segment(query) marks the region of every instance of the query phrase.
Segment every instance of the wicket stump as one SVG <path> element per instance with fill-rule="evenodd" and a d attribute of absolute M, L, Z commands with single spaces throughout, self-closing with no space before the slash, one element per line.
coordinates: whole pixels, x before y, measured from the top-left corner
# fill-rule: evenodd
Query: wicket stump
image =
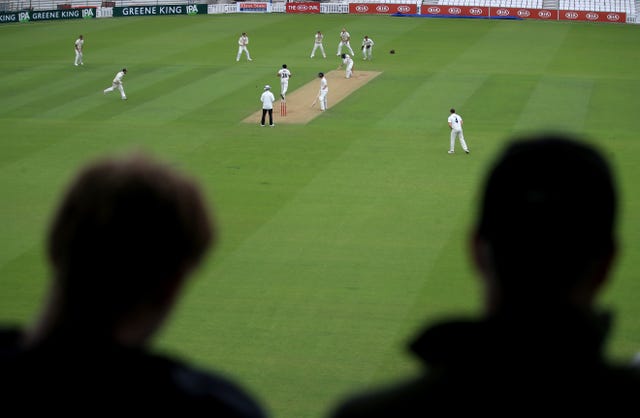
<path fill-rule="evenodd" d="M 279 103 L 281 103 L 281 116 L 286 116 L 287 112 L 286 101 L 283 100 Z"/>

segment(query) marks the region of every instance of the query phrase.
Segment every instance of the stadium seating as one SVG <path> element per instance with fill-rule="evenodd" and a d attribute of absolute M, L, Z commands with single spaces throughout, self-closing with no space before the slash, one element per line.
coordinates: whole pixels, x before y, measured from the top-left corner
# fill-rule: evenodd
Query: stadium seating
<path fill-rule="evenodd" d="M 542 0 L 440 0 L 437 4 L 444 5 L 467 6 L 496 7 L 530 8 L 542 8 Z"/>
<path fill-rule="evenodd" d="M 381 3 L 456 6 L 506 7 L 517 8 L 540 9 L 544 7 L 562 10 L 576 10 L 602 12 L 623 12 L 635 18 L 637 10 L 636 1 L 640 4 L 640 0 L 555 0 L 543 5 L 543 0 L 319 0 L 325 2 L 345 4 L 350 3 Z M 0 0 L 0 11 L 10 11 L 31 9 L 36 10 L 49 10 L 58 8 L 62 4 L 76 6 L 83 6 L 104 7 L 113 2 L 108 0 Z M 197 3 L 199 0 L 122 0 L 116 3 L 120 6 L 135 5 L 155 5 L 191 3 Z M 235 0 L 202 0 L 203 3 L 233 3 Z M 291 0 L 271 0 L 275 3 L 281 4 Z"/>
<path fill-rule="evenodd" d="M 636 15 L 636 4 L 635 0 L 558 0 L 558 10 L 575 10 L 605 12 L 625 12 L 630 15 Z M 539 9 L 543 8 L 543 0 L 439 0 L 436 2 L 426 2 L 424 3 L 435 3 L 440 5 L 467 6 L 500 7 Z"/>
<path fill-rule="evenodd" d="M 623 12 L 635 15 L 636 11 L 635 0 L 559 0 L 559 10 L 577 10 L 600 11 Z"/>

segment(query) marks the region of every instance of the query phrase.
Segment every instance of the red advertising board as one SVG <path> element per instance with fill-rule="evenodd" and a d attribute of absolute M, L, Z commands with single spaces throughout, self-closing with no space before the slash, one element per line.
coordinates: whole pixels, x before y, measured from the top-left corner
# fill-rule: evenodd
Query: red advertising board
<path fill-rule="evenodd" d="M 458 6 L 436 5 L 422 5 L 422 13 L 432 15 L 440 15 L 467 16 L 473 17 L 474 16 L 480 16 L 489 17 L 489 7 L 469 6 Z"/>
<path fill-rule="evenodd" d="M 369 3 L 349 3 L 349 14 L 394 14 L 398 13 L 405 14 L 417 14 L 417 4 L 391 4 Z"/>
<path fill-rule="evenodd" d="M 320 2 L 290 2 L 286 4 L 286 13 L 295 13 L 293 14 L 300 13 L 308 14 L 315 13 L 320 13 Z"/>
<path fill-rule="evenodd" d="M 551 11 L 544 9 L 530 9 L 518 8 L 496 7 L 464 6 L 456 6 L 439 5 L 435 6 L 423 6 L 423 14 L 444 15 L 466 17 L 501 17 L 506 18 L 511 17 L 525 19 L 557 19 L 557 11 Z"/>
<path fill-rule="evenodd" d="M 626 13 L 612 12 L 604 12 L 582 11 L 577 11 L 561 10 L 559 13 L 559 19 L 562 20 L 585 21 L 609 22 L 616 23 L 626 23 Z"/>
<path fill-rule="evenodd" d="M 557 10 L 539 9 L 517 8 L 497 7 L 491 9 L 491 16 L 500 17 L 514 17 L 524 19 L 557 20 Z"/>
<path fill-rule="evenodd" d="M 422 7 L 422 14 L 430 15 L 443 16 L 476 17 L 514 18 L 527 19 L 552 20 L 593 21 L 602 22 L 626 23 L 626 13 L 610 12 L 576 11 L 520 8 L 496 7 L 462 6 L 434 5 L 426 5 Z"/>

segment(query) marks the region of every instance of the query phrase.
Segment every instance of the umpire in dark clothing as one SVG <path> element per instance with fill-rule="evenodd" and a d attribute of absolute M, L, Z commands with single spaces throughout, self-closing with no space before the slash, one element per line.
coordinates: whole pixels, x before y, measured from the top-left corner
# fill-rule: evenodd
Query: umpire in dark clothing
<path fill-rule="evenodd" d="M 411 344 L 410 349 L 424 363 L 424 372 L 412 379 L 348 398 L 331 412 L 334 418 L 457 416 L 462 412 L 485 416 L 556 416 L 560 413 L 576 416 L 599 414 L 606 416 L 629 416 L 637 414 L 640 396 L 640 376 L 630 368 L 610 363 L 603 352 L 612 316 L 595 308 L 595 299 L 607 279 L 616 251 L 615 223 L 617 200 L 613 177 L 607 162 L 595 148 L 564 135 L 550 134 L 529 137 L 514 141 L 499 158 L 488 176 L 476 225 L 471 234 L 472 257 L 483 281 L 486 314 L 479 320 L 455 318 L 430 326 Z"/>

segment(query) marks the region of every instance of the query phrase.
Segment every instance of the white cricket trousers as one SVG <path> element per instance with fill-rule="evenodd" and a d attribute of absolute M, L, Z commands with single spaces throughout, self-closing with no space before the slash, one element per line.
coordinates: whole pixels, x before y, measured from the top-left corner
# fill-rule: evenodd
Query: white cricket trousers
<path fill-rule="evenodd" d="M 324 111 L 325 110 L 328 108 L 327 103 L 327 97 L 328 89 L 326 89 L 320 91 L 318 98 L 320 105 L 320 109 Z"/>
<path fill-rule="evenodd" d="M 324 58 L 326 58 L 326 55 L 322 44 L 319 44 L 315 43 L 312 51 L 310 57 L 313 58 L 317 49 L 320 49 Z"/>
<path fill-rule="evenodd" d="M 116 89 L 118 89 L 121 95 L 121 97 L 124 101 L 126 99 L 126 95 L 122 84 L 120 83 L 113 83 L 112 86 L 104 90 L 104 92 L 105 94 L 109 92 L 113 91 Z"/>
<path fill-rule="evenodd" d="M 79 50 L 75 50 L 75 58 L 74 65 L 83 65 L 83 53 L 78 51 Z"/>
<path fill-rule="evenodd" d="M 468 151 L 468 148 L 464 138 L 464 135 L 462 129 L 458 130 L 454 129 L 451 130 L 450 139 L 450 152 L 454 152 L 456 138 L 458 138 L 461 146 L 462 147 L 464 151 Z"/>
<path fill-rule="evenodd" d="M 249 53 L 248 48 L 245 46 L 240 45 L 238 49 L 238 51 L 236 61 L 239 61 L 241 56 L 243 52 L 246 54 L 247 60 L 251 61 L 252 60 Z"/>
<path fill-rule="evenodd" d="M 346 78 L 351 78 L 353 71 L 352 71 L 354 64 L 352 60 L 346 67 L 346 72 L 345 74 Z"/>
<path fill-rule="evenodd" d="M 337 55 L 341 55 L 343 47 L 345 47 L 350 53 L 352 57 L 355 55 L 350 45 L 350 42 L 346 42 L 340 41 L 338 45 Z"/>

